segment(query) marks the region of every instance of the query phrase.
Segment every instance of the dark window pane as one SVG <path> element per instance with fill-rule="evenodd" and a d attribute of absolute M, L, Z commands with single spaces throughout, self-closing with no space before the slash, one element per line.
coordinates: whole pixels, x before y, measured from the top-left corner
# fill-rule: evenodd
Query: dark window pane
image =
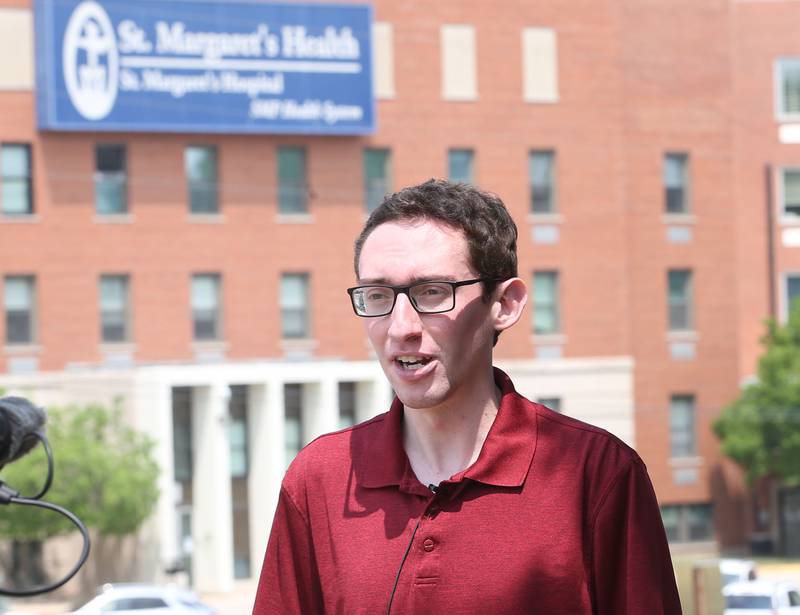
<path fill-rule="evenodd" d="M 800 61 L 796 60 L 784 60 L 781 63 L 782 88 L 782 107 L 781 111 L 785 114 L 793 114 L 800 113 Z"/>
<path fill-rule="evenodd" d="M 218 274 L 199 274 L 192 277 L 192 298 L 191 296 L 194 340 L 203 341 L 213 340 L 221 338 L 220 315 L 220 279 Z"/>
<path fill-rule="evenodd" d="M 450 180 L 455 182 L 474 183 L 473 172 L 474 151 L 467 149 L 453 149 L 448 152 L 448 176 Z"/>
<path fill-rule="evenodd" d="M 683 457 L 694 456 L 696 452 L 695 413 L 695 403 L 694 396 L 688 395 L 676 395 L 671 397 L 670 406 L 670 433 L 671 453 L 672 457 Z"/>
<path fill-rule="evenodd" d="M 692 317 L 691 272 L 687 270 L 672 270 L 668 272 L 668 309 L 669 329 L 681 331 L 684 330 L 691 330 L 693 326 Z"/>
<path fill-rule="evenodd" d="M 4 281 L 4 302 L 6 333 L 6 344 L 23 344 L 32 343 L 34 339 L 35 281 L 33 276 L 7 276 Z"/>
<path fill-rule="evenodd" d="M 386 194 L 391 191 L 390 170 L 390 161 L 391 159 L 390 150 L 386 149 L 364 149 L 364 188 L 365 192 L 364 196 L 366 208 L 368 212 L 373 211 L 382 201 Z"/>
<path fill-rule="evenodd" d="M 291 462 L 302 447 L 302 385 L 298 384 L 284 384 L 284 410 L 285 414 L 284 431 L 285 460 L 287 465 Z"/>
<path fill-rule="evenodd" d="M 354 425 L 356 421 L 356 382 L 340 382 L 338 386 L 339 428 L 345 428 Z"/>
<path fill-rule="evenodd" d="M 122 214 L 127 212 L 127 187 L 126 154 L 125 147 L 121 145 L 98 145 L 96 149 L 95 196 L 96 210 L 98 214 Z"/>
<path fill-rule="evenodd" d="M 190 212 L 195 213 L 216 213 L 218 209 L 218 176 L 217 153 L 216 147 L 206 146 L 192 146 L 185 149 L 185 168 L 188 181 L 189 200 Z"/>
<path fill-rule="evenodd" d="M 192 389 L 188 387 L 174 387 L 172 391 L 173 435 L 173 449 L 174 477 L 177 482 L 191 482 L 193 469 L 192 412 Z"/>
<path fill-rule="evenodd" d="M 2 190 L 0 194 L 0 203 L 2 203 L 2 213 L 10 215 L 21 215 L 33 213 L 32 196 L 32 174 L 30 146 L 25 144 L 4 144 L 0 149 L 0 186 Z"/>
<path fill-rule="evenodd" d="M 100 280 L 101 339 L 105 342 L 122 342 L 128 340 L 128 277 L 123 275 L 103 275 Z"/>
<path fill-rule="evenodd" d="M 534 334 L 552 334 L 560 331 L 560 324 L 558 298 L 558 272 L 535 272 L 533 283 L 533 302 Z"/>
<path fill-rule="evenodd" d="M 281 279 L 280 298 L 282 335 L 285 338 L 310 338 L 308 278 L 307 274 L 284 274 Z"/>
<path fill-rule="evenodd" d="M 283 147 L 278 149 L 278 204 L 280 213 L 305 213 L 307 209 L 307 187 L 306 154 L 304 148 L 294 147 Z"/>
<path fill-rule="evenodd" d="M 688 161 L 688 156 L 685 154 L 666 154 L 663 163 L 663 178 L 665 194 L 665 204 L 666 212 L 674 214 L 688 213 L 688 175 L 687 171 Z"/>
<path fill-rule="evenodd" d="M 531 202 L 531 212 L 536 213 L 554 213 L 556 209 L 555 204 L 555 154 L 551 151 L 533 151 L 529 157 L 529 175 Z"/>

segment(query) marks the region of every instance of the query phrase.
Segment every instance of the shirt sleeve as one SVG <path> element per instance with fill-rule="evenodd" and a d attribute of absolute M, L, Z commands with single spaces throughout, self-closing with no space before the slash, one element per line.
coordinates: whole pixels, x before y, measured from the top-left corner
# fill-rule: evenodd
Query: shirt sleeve
<path fill-rule="evenodd" d="M 280 494 L 257 590 L 253 611 L 253 615 L 321 615 L 324 611 L 321 589 L 309 526 L 306 519 L 294 503 L 286 490 L 282 488 Z"/>
<path fill-rule="evenodd" d="M 667 540 L 654 491 L 643 463 L 637 457 L 616 477 L 599 506 L 592 535 L 593 547 L 592 556 L 594 608 L 594 615 L 681 615 L 681 608 Z"/>

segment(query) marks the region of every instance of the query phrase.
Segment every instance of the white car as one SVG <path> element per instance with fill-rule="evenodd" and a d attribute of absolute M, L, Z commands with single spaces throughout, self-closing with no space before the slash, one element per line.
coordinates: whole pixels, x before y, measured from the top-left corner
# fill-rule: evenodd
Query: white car
<path fill-rule="evenodd" d="M 172 585 L 132 584 L 106 584 L 101 590 L 98 595 L 73 613 L 73 615 L 99 615 L 112 612 L 117 615 L 215 615 L 215 611 L 210 607 L 200 602 L 195 593 L 187 589 Z"/>
<path fill-rule="evenodd" d="M 720 572 L 722 576 L 723 586 L 733 582 L 755 580 L 757 576 L 757 568 L 755 562 L 749 560 L 726 558 L 719 560 Z"/>
<path fill-rule="evenodd" d="M 793 583 L 785 581 L 773 581 L 757 580 L 731 583 L 723 588 L 723 594 L 725 598 L 726 608 L 723 615 L 800 615 L 800 591 Z"/>

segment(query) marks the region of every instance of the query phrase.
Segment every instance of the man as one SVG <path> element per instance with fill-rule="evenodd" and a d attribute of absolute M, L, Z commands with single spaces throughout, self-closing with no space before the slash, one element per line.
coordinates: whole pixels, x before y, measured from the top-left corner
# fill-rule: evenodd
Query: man
<path fill-rule="evenodd" d="M 363 318 L 367 334 L 396 397 L 389 412 L 352 428 L 318 438 L 299 453 L 284 478 L 256 598 L 253 615 L 342 613 L 645 615 L 681 613 L 667 543 L 655 496 L 642 461 L 633 450 L 605 431 L 558 414 L 517 395 L 508 376 L 492 367 L 492 350 L 499 334 L 519 321 L 528 293 L 516 270 L 516 228 L 500 199 L 469 186 L 433 180 L 389 196 L 372 214 L 356 243 L 355 266 L 358 286 L 348 289 L 355 313 Z"/>

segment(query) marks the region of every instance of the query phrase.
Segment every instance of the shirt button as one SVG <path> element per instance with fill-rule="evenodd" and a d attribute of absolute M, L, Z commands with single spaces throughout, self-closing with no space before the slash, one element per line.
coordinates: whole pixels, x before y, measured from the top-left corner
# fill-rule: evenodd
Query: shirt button
<path fill-rule="evenodd" d="M 430 552 L 434 550 L 435 546 L 435 544 L 434 540 L 430 538 L 426 538 L 424 542 L 423 543 L 423 547 L 426 552 Z"/>

